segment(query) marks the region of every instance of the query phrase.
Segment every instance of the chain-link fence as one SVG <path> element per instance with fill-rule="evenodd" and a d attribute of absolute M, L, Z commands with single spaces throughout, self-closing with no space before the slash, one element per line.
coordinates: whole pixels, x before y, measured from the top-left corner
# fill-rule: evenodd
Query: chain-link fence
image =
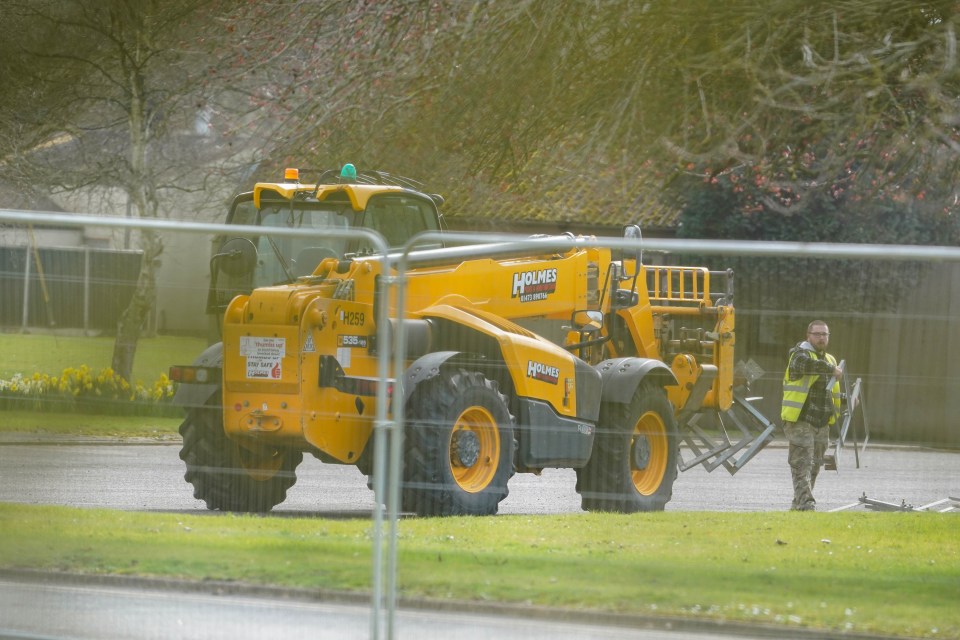
<path fill-rule="evenodd" d="M 534 514 L 650 510 L 783 510 L 791 491 L 784 464 L 781 488 L 771 492 L 766 476 L 738 476 L 740 497 L 700 467 L 684 433 L 691 415 L 711 406 L 720 418 L 695 424 L 719 448 L 703 458 L 719 468 L 726 450 L 750 450 L 749 463 L 767 471 L 779 433 L 780 386 L 789 348 L 804 339 L 807 323 L 818 318 L 830 326 L 830 348 L 860 382 L 861 399 L 874 443 L 950 447 L 959 444 L 956 304 L 960 249 L 795 244 L 423 233 L 392 254 L 383 236 L 362 230 L 208 225 L 4 211 L 0 223 L 10 228 L 77 225 L 162 232 L 166 247 L 152 294 L 162 307 L 147 312 L 131 373 L 115 369 L 115 325 L 129 302 L 141 267 L 137 252 L 39 246 L 37 239 L 0 249 L 4 359 L 0 369 L 0 409 L 4 443 L 23 445 L 3 473 L 4 501 L 143 511 L 279 512 L 280 516 L 370 519 L 370 637 L 396 637 L 395 614 L 403 572 L 401 514 L 433 515 Z M 739 402 L 770 422 L 741 443 L 730 444 L 727 421 L 751 420 L 723 413 Z M 944 499 L 959 478 L 946 457 L 918 479 Z M 696 279 L 680 280 L 674 265 L 688 265 Z M 352 243 L 364 248 L 347 254 L 325 247 Z M 243 279 L 260 270 L 270 280 L 254 285 Z"/>

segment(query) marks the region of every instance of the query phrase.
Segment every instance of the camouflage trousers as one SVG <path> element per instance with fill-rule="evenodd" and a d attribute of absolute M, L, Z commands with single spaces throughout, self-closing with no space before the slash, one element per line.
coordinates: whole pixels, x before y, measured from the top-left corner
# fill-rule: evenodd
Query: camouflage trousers
<path fill-rule="evenodd" d="M 784 422 L 783 429 L 789 443 L 788 462 L 791 470 L 794 492 L 791 510 L 815 510 L 815 501 L 812 492 L 823 461 L 829 438 L 829 427 L 816 428 L 805 422 Z"/>

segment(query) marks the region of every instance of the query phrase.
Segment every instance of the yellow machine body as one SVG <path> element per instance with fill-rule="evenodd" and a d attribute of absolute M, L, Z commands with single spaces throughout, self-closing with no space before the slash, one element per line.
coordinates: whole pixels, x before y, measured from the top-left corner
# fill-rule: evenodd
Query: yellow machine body
<path fill-rule="evenodd" d="M 669 362 L 678 383 L 666 387 L 674 408 L 682 408 L 704 362 L 716 367 L 719 373 L 701 405 L 723 409 L 730 405 L 733 370 L 733 306 L 712 307 L 709 303 L 709 275 L 704 269 L 695 272 L 706 290 L 676 292 L 638 287 L 635 303 L 615 311 L 627 338 L 600 348 L 569 349 L 581 334 L 570 330 L 571 316 L 578 309 L 610 314 L 613 296 L 601 292 L 602 280 L 612 265 L 609 249 L 583 248 L 557 254 L 519 258 L 466 260 L 447 265 L 412 267 L 405 277 L 406 319 L 430 321 L 432 348 L 457 348 L 470 353 L 481 343 L 486 356 L 498 357 L 515 396 L 546 402 L 558 416 L 587 423 L 595 419 L 599 387 L 578 388 L 577 361 L 593 364 L 610 357 L 631 356 L 662 360 L 662 352 L 692 345 L 689 338 L 667 338 L 664 328 L 669 318 L 714 317 L 717 325 L 694 344 L 696 356 L 686 353 Z M 270 442 L 279 446 L 305 445 L 346 464 L 356 463 L 372 435 L 377 375 L 375 301 L 383 261 L 370 256 L 342 264 L 336 260 L 323 261 L 314 274 L 292 284 L 261 288 L 233 300 L 224 317 L 223 407 L 225 432 L 240 442 Z M 663 268 L 642 267 L 639 281 L 659 277 Z M 614 330 L 610 324 L 603 325 L 601 336 Z M 591 390 L 595 398 L 578 398 Z"/>

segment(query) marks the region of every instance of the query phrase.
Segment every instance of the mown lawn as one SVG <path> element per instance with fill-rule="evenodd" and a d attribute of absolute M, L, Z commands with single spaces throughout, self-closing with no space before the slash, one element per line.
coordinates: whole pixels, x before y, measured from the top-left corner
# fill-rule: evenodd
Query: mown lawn
<path fill-rule="evenodd" d="M 60 375 L 65 368 L 77 368 L 84 365 L 96 371 L 111 367 L 114 339 L 110 337 L 82 337 L 41 334 L 0 333 L 0 353 L 4 354 L 0 367 L 0 379 L 8 379 L 19 372 L 25 377 L 37 374 Z M 149 385 L 174 364 L 190 364 L 206 346 L 206 341 L 200 338 L 165 336 L 139 339 L 134 365 L 133 378 Z"/>
<path fill-rule="evenodd" d="M 0 402 L 0 432 L 126 437 L 174 437 L 181 419 L 179 410 L 173 407 L 158 408 L 122 400 L 110 401 L 98 399 L 93 390 L 72 403 L 56 393 L 24 397 L 8 390 L 7 402 Z M 0 381 L 10 381 L 17 374 L 26 379 L 42 376 L 65 379 L 64 370 L 77 370 L 84 365 L 91 370 L 90 379 L 97 383 L 100 371 L 110 368 L 114 338 L 2 333 L 0 337 L 0 349 L 4 356 L 0 364 Z M 159 336 L 141 339 L 138 344 L 132 382 L 150 390 L 164 387 L 160 380 L 172 364 L 190 363 L 206 348 L 206 342 L 200 338 Z"/>
<path fill-rule="evenodd" d="M 153 438 L 166 439 L 178 436 L 178 428 L 183 419 L 179 417 L 168 417 L 46 411 L 12 410 L 2 410 L 0 414 L 0 433 L 13 433 L 128 438 Z"/>
<path fill-rule="evenodd" d="M 402 596 L 502 602 L 653 615 L 682 616 L 864 633 L 871 632 L 913 637 L 960 638 L 960 540 L 954 515 L 922 513 L 664 513 L 630 515 L 590 514 L 401 520 L 399 524 L 399 582 Z M 5 504 L 0 505 L 0 567 L 46 569 L 84 573 L 159 576 L 196 580 L 227 580 L 296 587 L 367 591 L 371 582 L 371 521 L 361 520 L 299 519 L 226 515 L 152 514 Z"/>

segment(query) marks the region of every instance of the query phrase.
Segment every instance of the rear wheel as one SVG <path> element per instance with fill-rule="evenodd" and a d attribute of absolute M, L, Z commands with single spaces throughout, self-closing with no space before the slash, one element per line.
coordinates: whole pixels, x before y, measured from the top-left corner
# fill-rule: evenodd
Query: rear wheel
<path fill-rule="evenodd" d="M 630 403 L 603 403 L 601 409 L 593 453 L 587 465 L 577 472 L 577 489 L 581 493 L 582 509 L 590 511 L 604 511 L 628 512 L 663 510 L 672 495 L 672 487 L 677 475 L 678 434 L 672 408 L 663 389 L 648 382 L 640 385 Z"/>
<path fill-rule="evenodd" d="M 496 514 L 499 504 L 508 494 L 507 482 L 513 474 L 514 438 L 514 422 L 503 395 L 499 392 L 495 383 L 479 373 L 453 368 L 419 384 L 407 404 L 404 437 L 404 479 L 402 491 L 402 509 L 423 516 L 475 515 Z"/>
<path fill-rule="evenodd" d="M 213 400 L 220 400 L 216 393 L 206 407 L 191 409 L 179 429 L 184 441 L 179 457 L 188 465 L 184 477 L 194 488 L 194 497 L 204 501 L 209 509 L 216 510 L 259 513 L 268 511 L 285 500 L 287 491 L 296 481 L 295 469 L 302 460 L 302 451 L 269 447 L 256 451 L 243 447 L 225 436 L 222 424 L 222 408 Z"/>

